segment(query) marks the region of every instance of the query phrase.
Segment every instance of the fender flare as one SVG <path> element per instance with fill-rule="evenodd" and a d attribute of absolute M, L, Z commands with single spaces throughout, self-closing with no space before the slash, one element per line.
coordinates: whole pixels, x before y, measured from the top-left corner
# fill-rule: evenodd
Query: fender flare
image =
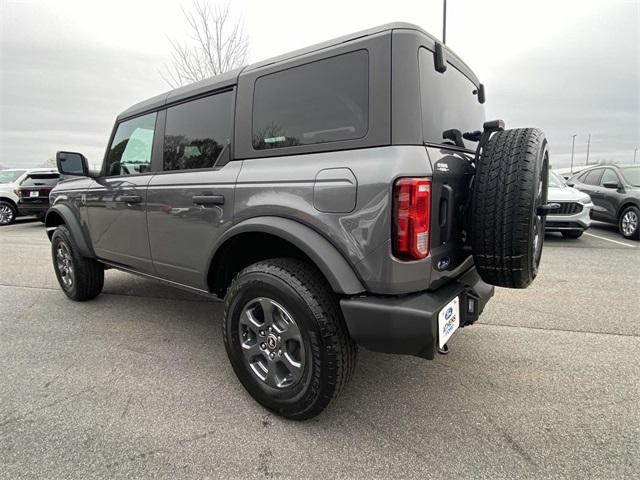
<path fill-rule="evenodd" d="M 48 233 L 57 226 L 52 220 L 55 214 L 61 217 L 69 230 L 78 249 L 80 255 L 84 257 L 92 258 L 96 257 L 90 242 L 88 242 L 83 229 L 70 207 L 63 205 L 54 205 L 48 210 L 45 219 L 45 224 Z M 52 238 L 50 234 L 48 238 Z"/>
<path fill-rule="evenodd" d="M 239 222 L 224 233 L 214 247 L 210 260 L 210 265 L 221 247 L 225 242 L 242 233 L 265 233 L 273 235 L 291 243 L 308 256 L 325 277 L 334 291 L 338 293 L 352 295 L 365 291 L 363 285 L 356 275 L 352 267 L 338 250 L 324 237 L 306 225 L 287 218 L 271 216 L 263 216 L 252 218 Z"/>

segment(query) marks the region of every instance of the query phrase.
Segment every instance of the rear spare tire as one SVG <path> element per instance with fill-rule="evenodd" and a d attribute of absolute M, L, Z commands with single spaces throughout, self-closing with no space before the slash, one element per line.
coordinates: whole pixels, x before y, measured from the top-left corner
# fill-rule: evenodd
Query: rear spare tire
<path fill-rule="evenodd" d="M 536 277 L 541 257 L 545 228 L 545 218 L 541 206 L 546 205 L 548 177 L 548 153 L 547 142 L 542 131 L 534 128 L 499 131 L 489 139 L 479 159 L 473 184 L 470 214 L 470 238 L 475 265 L 482 279 L 489 284 L 510 288 L 526 288 Z"/>

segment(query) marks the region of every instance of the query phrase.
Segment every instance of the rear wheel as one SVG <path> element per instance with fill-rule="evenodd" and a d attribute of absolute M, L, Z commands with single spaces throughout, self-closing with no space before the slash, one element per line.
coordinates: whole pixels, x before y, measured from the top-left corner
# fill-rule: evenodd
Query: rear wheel
<path fill-rule="evenodd" d="M 233 369 L 246 390 L 263 406 L 287 418 L 298 420 L 308 419 L 320 413 L 341 391 L 352 373 L 356 358 L 356 345 L 350 338 L 335 296 L 320 273 L 311 265 L 295 259 L 273 259 L 256 263 L 246 268 L 236 276 L 226 296 L 223 329 L 225 345 Z"/>
<path fill-rule="evenodd" d="M 15 219 L 17 215 L 17 211 L 14 205 L 9 202 L 5 201 L 0 201 L 0 226 L 10 225 L 10 224 L 14 223 Z"/>
<path fill-rule="evenodd" d="M 56 228 L 51 240 L 53 265 L 59 284 L 66 295 L 73 300 L 80 301 L 92 299 L 101 293 L 104 282 L 104 266 L 95 260 L 81 256 L 69 231 L 65 225 L 61 225 Z"/>
<path fill-rule="evenodd" d="M 569 239 L 577 239 L 581 237 L 583 233 L 583 231 L 581 230 L 577 230 L 573 231 L 569 230 L 570 231 L 563 231 L 561 232 L 563 237 Z"/>
<path fill-rule="evenodd" d="M 625 208 L 619 218 L 619 232 L 626 238 L 636 240 L 640 239 L 640 209 L 634 206 L 630 206 Z"/>
<path fill-rule="evenodd" d="M 532 128 L 501 131 L 495 134 L 487 142 L 477 166 L 472 192 L 470 228 L 471 245 L 476 268 L 484 281 L 497 286 L 512 288 L 525 288 L 533 281 L 537 274 L 542 252 L 545 228 L 545 218 L 542 207 L 547 201 L 548 167 L 548 155 L 547 142 L 541 130 Z"/>

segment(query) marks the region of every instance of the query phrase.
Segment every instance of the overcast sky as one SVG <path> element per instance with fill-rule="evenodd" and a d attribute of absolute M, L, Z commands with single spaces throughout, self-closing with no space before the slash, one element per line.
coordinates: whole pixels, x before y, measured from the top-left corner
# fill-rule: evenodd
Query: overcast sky
<path fill-rule="evenodd" d="M 517 0 L 501 1 L 449 0 L 447 42 L 472 68 L 487 87 L 487 118 L 504 118 L 509 126 L 541 126 L 550 141 L 553 166 L 568 166 L 571 147 L 570 134 L 577 134 L 575 162 L 585 164 L 587 133 L 592 133 L 591 160 L 633 161 L 634 148 L 640 145 L 640 0 L 562 1 Z M 168 36 L 181 39 L 187 32 L 180 6 L 188 7 L 191 1 L 66 1 L 0 0 L 0 164 L 7 166 L 38 166 L 63 149 L 83 152 L 93 164 L 101 162 L 115 116 L 130 105 L 169 89 L 159 74 L 169 57 Z M 250 62 L 256 61 L 345 34 L 392 21 L 412 22 L 441 38 L 442 0 L 400 1 L 288 1 L 234 0 L 231 7 L 236 15 L 242 16 L 250 41 Z"/>

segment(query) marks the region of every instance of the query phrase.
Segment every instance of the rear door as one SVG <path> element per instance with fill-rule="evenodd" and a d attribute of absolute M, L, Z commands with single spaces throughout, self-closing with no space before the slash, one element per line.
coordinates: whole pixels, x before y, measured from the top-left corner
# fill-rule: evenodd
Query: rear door
<path fill-rule="evenodd" d="M 604 196 L 602 192 L 603 188 L 600 186 L 600 182 L 603 172 L 603 168 L 597 168 L 588 171 L 578 177 L 579 184 L 575 186 L 582 191 L 589 194 L 594 204 L 591 214 L 591 216 L 597 219 L 603 220 L 607 219 L 606 209 L 604 206 Z"/>
<path fill-rule="evenodd" d="M 477 143 L 462 137 L 464 133 L 481 129 L 485 119 L 484 109 L 473 92 L 478 88 L 466 75 L 450 63 L 444 74 L 435 71 L 433 52 L 421 46 L 418 53 L 423 137 L 432 166 L 433 176 L 432 180 L 431 257 L 432 261 L 431 288 L 435 287 L 469 267 L 472 262 L 470 251 L 465 246 L 467 239 L 465 220 L 465 212 L 468 205 L 472 180 L 475 170 L 472 164 Z"/>
<path fill-rule="evenodd" d="M 241 162 L 230 161 L 235 90 L 228 90 L 211 95 L 187 101 L 167 108 L 163 142 L 162 171 L 150 181 L 147 198 L 149 239 L 152 258 L 157 275 L 168 280 L 207 291 L 206 277 L 210 254 L 215 243 L 223 232 L 230 227 L 233 217 L 235 182 L 240 170 Z"/>
<path fill-rule="evenodd" d="M 147 186 L 152 178 L 151 163 L 157 116 L 155 112 L 129 119 L 118 124 L 107 153 L 101 176 L 96 179 L 89 189 L 84 200 L 87 207 L 90 234 L 94 249 L 99 258 L 146 273 L 153 273 L 146 220 L 147 208 Z"/>
<path fill-rule="evenodd" d="M 617 221 L 617 211 L 624 194 L 620 193 L 617 188 L 607 188 L 603 185 L 607 182 L 612 182 L 616 183 L 620 186 L 622 186 L 621 180 L 616 172 L 611 168 L 605 168 L 600 181 L 600 204 L 604 211 L 601 213 L 606 216 L 610 221 Z"/>

